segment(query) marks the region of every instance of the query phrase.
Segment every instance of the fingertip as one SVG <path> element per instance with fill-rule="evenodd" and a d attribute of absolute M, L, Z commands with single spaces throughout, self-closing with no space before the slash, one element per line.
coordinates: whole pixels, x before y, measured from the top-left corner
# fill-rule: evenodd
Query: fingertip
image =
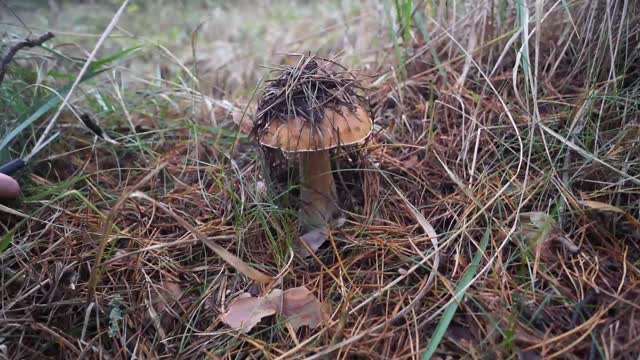
<path fill-rule="evenodd" d="M 0 173 L 0 199 L 14 199 L 19 196 L 20 191 L 20 187 L 17 181 L 11 177 Z"/>

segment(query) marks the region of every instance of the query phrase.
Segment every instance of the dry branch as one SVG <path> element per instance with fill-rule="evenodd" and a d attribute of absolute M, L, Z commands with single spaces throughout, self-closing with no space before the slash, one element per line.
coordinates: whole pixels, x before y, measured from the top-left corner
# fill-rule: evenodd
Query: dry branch
<path fill-rule="evenodd" d="M 4 56 L 0 65 L 0 84 L 2 84 L 7 68 L 9 64 L 17 53 L 19 51 L 24 48 L 30 48 L 40 46 L 45 42 L 53 38 L 55 36 L 52 32 L 48 32 L 36 39 L 27 39 L 23 41 L 18 43 L 10 48 L 9 52 Z"/>

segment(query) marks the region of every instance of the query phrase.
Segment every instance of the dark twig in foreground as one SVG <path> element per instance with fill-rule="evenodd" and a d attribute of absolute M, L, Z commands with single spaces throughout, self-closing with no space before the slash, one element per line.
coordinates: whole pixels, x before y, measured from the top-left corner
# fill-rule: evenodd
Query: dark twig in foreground
<path fill-rule="evenodd" d="M 17 53 L 17 52 L 26 47 L 32 47 L 41 46 L 45 42 L 53 38 L 55 36 L 52 32 L 48 32 L 35 40 L 27 39 L 13 46 L 9 51 L 3 58 L 0 67 L 0 85 L 3 82 L 7 67 Z"/>

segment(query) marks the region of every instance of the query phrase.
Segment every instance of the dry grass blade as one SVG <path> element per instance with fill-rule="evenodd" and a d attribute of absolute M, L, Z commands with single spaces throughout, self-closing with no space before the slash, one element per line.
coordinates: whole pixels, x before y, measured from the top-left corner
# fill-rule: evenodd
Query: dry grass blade
<path fill-rule="evenodd" d="M 102 266 L 101 266 L 108 240 L 108 236 L 116 219 L 121 206 L 127 200 L 129 196 L 139 188 L 145 185 L 163 169 L 167 166 L 166 162 L 156 167 L 153 171 L 150 172 L 134 185 L 121 195 L 119 199 L 111 209 L 108 216 L 101 229 L 101 235 L 100 242 L 95 261 L 88 283 L 87 302 L 92 302 L 95 289 L 100 279 Z"/>
<path fill-rule="evenodd" d="M 0 205 L 0 211 L 17 216 L 24 218 L 28 218 L 29 216 L 18 211 L 1 204 Z"/>
<path fill-rule="evenodd" d="M 259 271 L 247 264 L 243 261 L 205 236 L 199 231 L 167 206 L 153 199 L 141 192 L 136 191 L 128 195 L 131 197 L 144 199 L 154 204 L 172 217 L 176 221 L 190 232 L 230 265 L 237 270 L 251 279 L 265 284 L 270 283 L 273 279 L 273 278 Z"/>

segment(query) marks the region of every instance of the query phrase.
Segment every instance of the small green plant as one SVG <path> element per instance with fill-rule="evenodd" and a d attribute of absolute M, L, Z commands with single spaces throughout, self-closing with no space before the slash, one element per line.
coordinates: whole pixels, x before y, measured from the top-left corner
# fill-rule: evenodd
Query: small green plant
<path fill-rule="evenodd" d="M 108 330 L 109 337 L 113 338 L 121 335 L 121 327 L 124 317 L 124 312 L 122 306 L 122 298 L 119 294 L 115 294 L 117 295 L 109 302 L 110 309 L 109 316 L 109 332 Z"/>

